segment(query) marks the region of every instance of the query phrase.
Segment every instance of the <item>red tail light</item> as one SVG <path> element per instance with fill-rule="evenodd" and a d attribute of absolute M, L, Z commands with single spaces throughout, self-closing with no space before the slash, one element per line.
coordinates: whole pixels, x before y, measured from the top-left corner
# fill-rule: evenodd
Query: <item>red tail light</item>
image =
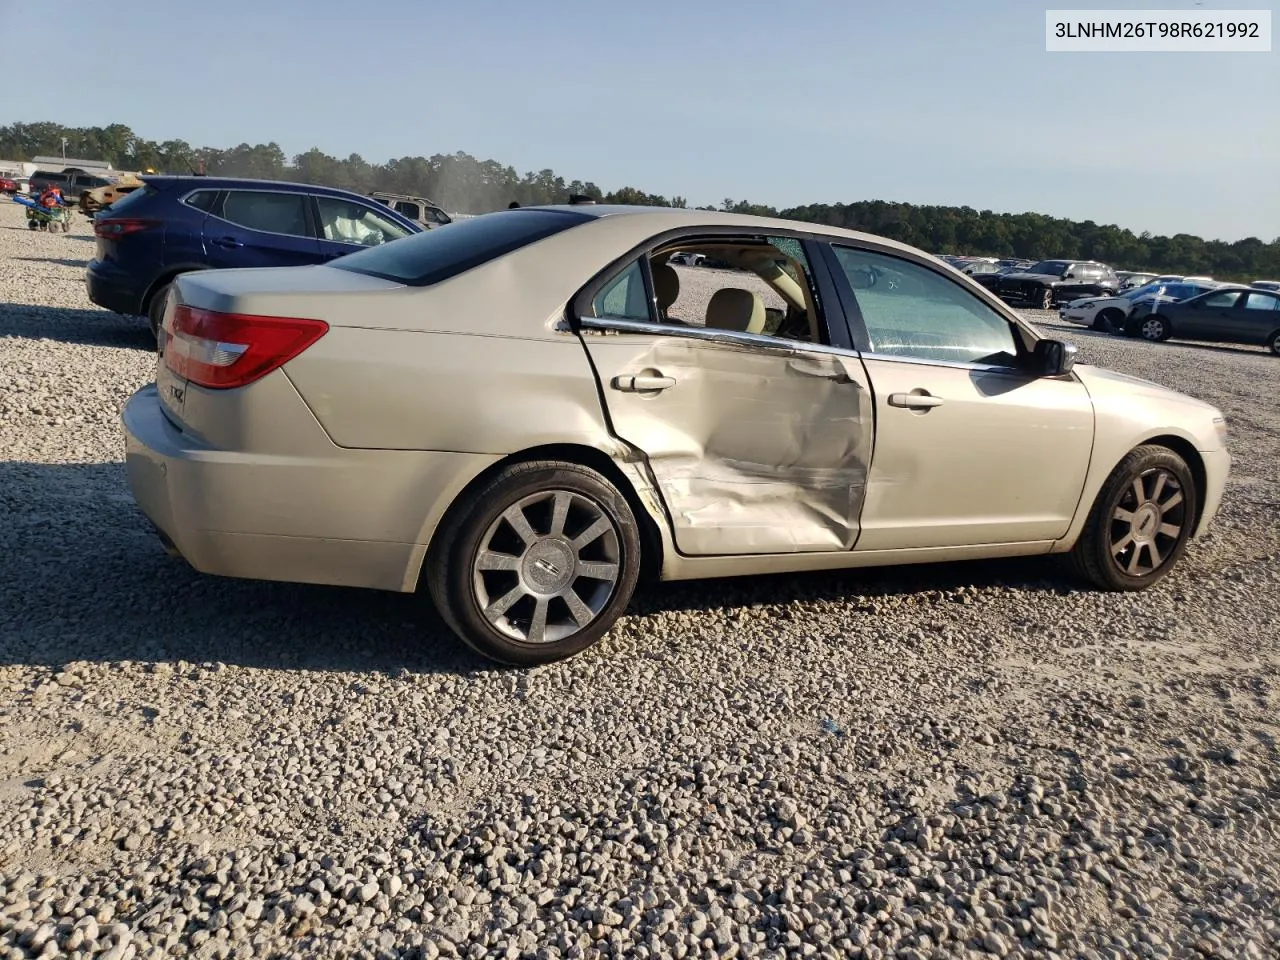
<path fill-rule="evenodd" d="M 94 221 L 94 233 L 96 237 L 107 239 L 114 239 L 148 229 L 156 225 L 156 221 L 144 219 L 107 218 Z"/>
<path fill-rule="evenodd" d="M 241 387 L 260 379 L 299 355 L 328 331 L 327 322 L 313 319 L 270 317 L 225 313 L 178 305 L 167 310 L 164 325 L 163 350 L 164 362 L 176 375 L 204 387 L 222 389 Z"/>

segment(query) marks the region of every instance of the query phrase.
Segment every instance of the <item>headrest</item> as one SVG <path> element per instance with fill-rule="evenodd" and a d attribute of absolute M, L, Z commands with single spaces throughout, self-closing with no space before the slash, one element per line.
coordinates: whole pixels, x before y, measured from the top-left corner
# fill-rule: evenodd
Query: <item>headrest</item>
<path fill-rule="evenodd" d="M 757 334 L 763 331 L 766 319 L 765 309 L 762 300 L 753 292 L 739 288 L 724 288 L 715 293 L 708 304 L 705 327 Z"/>
<path fill-rule="evenodd" d="M 673 267 L 666 263 L 651 263 L 654 287 L 659 307 L 664 312 L 678 299 L 680 286 L 678 274 Z"/>

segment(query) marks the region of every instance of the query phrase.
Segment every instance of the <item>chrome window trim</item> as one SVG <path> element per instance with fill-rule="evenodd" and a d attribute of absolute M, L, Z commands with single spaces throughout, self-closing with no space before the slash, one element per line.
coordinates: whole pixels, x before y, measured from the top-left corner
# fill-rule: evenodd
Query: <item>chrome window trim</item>
<path fill-rule="evenodd" d="M 944 360 L 849 350 L 827 345 L 734 331 L 680 326 L 606 317 L 579 317 L 578 321 L 584 329 L 669 337 L 679 337 L 738 345 L 757 346 L 777 350 L 804 351 L 864 360 L 870 360 L 993 373 L 1001 373 L 1025 378 L 1029 374 L 1020 367 Z"/>
<path fill-rule="evenodd" d="M 859 353 L 827 345 L 757 334 L 692 326 L 684 326 L 606 317 L 583 317 L 577 318 L 583 328 L 605 332 L 631 333 L 651 336 L 685 338 L 743 346 L 753 346 L 775 350 L 812 352 L 858 359 Z"/>

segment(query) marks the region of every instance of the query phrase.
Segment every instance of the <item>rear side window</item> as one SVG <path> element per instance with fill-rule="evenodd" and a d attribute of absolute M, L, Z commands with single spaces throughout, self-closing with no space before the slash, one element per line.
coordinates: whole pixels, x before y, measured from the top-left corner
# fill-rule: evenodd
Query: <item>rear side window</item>
<path fill-rule="evenodd" d="M 184 202 L 189 206 L 207 213 L 211 211 L 217 198 L 218 191 L 214 190 L 199 190 L 185 198 Z"/>
<path fill-rule="evenodd" d="M 588 215 L 572 211 L 518 209 L 488 214 L 452 224 L 449 230 L 426 231 L 383 246 L 355 252 L 333 262 L 330 266 L 410 285 L 428 285 L 447 279 L 527 245 L 593 219 Z"/>
<path fill-rule="evenodd" d="M 417 220 L 421 212 L 417 204 L 407 201 L 397 201 L 394 206 L 395 210 L 401 214 L 411 219 Z"/>
<path fill-rule="evenodd" d="M 306 198 L 305 194 L 234 190 L 228 191 L 223 201 L 222 218 L 246 228 L 264 232 L 298 236 L 310 236 L 305 213 Z"/>

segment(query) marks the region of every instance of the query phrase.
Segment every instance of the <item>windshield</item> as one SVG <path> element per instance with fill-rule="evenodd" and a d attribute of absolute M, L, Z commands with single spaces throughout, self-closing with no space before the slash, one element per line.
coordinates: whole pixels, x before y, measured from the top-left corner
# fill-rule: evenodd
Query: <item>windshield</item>
<path fill-rule="evenodd" d="M 1050 275 L 1060 277 L 1064 275 L 1069 265 L 1067 261 L 1060 261 L 1046 260 L 1038 263 L 1028 268 L 1025 272 L 1032 274 Z"/>

